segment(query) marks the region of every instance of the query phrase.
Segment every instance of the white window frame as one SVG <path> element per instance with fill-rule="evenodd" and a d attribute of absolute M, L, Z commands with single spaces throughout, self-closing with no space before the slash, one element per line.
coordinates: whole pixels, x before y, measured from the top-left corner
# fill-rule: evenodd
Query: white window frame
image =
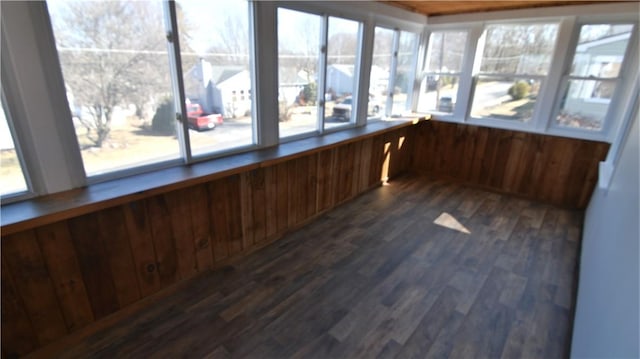
<path fill-rule="evenodd" d="M 467 14 L 440 16 L 428 19 L 426 32 L 437 31 L 469 31 L 466 53 L 458 93 L 456 107 L 452 115 L 435 112 L 429 112 L 436 119 L 448 122 L 467 123 L 475 125 L 562 136 L 566 137 L 611 142 L 615 140 L 620 129 L 625 109 L 632 105 L 632 92 L 634 81 L 638 76 L 638 10 L 636 4 L 624 3 L 599 4 L 502 11 L 479 14 Z M 482 52 L 481 36 L 486 24 L 506 24 L 508 23 L 555 22 L 560 23 L 550 68 L 540 90 L 532 120 L 528 124 L 516 121 L 471 118 L 470 114 L 473 97 L 473 86 L 478 74 Z M 625 74 L 618 84 L 602 131 L 594 131 L 554 126 L 555 114 L 562 89 L 561 81 L 573 61 L 574 41 L 577 41 L 576 31 L 585 23 L 631 23 L 635 25 L 621 72 Z M 412 109 L 417 109 L 417 103 Z"/>
<path fill-rule="evenodd" d="M 360 22 L 356 89 L 368 88 L 374 26 L 379 25 L 419 33 L 423 31 L 426 20 L 424 16 L 384 4 L 365 2 L 268 2 L 249 0 L 249 21 L 252 91 L 254 144 L 196 156 L 190 154 L 187 132 L 183 125 L 180 132 L 181 158 L 87 177 L 72 122 L 59 60 L 46 2 L 32 2 L 2 3 L 2 31 L 3 49 L 2 53 L 3 83 L 12 116 L 21 119 L 15 121 L 16 146 L 20 148 L 32 186 L 31 196 L 39 196 L 133 175 L 273 146 L 287 141 L 279 138 L 277 95 L 277 8 L 282 7 L 352 20 Z M 354 120 L 347 126 L 318 131 L 309 135 L 313 136 L 365 125 L 368 91 L 354 91 Z M 167 0 L 165 4 L 166 27 L 176 36 L 175 5 Z M 168 70 L 176 72 L 171 76 L 177 83 L 181 76 L 181 68 L 175 64 L 176 46 L 169 44 L 174 61 Z M 174 96 L 180 103 L 180 112 L 185 117 L 183 95 Z M 38 97 L 37 103 L 24 100 Z"/>
<path fill-rule="evenodd" d="M 454 76 L 458 77 L 458 90 L 456 94 L 456 103 L 452 113 L 440 112 L 437 108 L 434 112 L 440 117 L 445 118 L 449 121 L 456 122 L 455 118 L 464 118 L 464 114 L 467 106 L 465 101 L 458 106 L 458 98 L 463 93 L 467 93 L 463 88 L 463 80 L 465 89 L 469 86 L 464 74 L 469 72 L 467 69 L 474 64 L 469 64 L 471 56 L 469 55 L 470 51 L 475 52 L 475 46 L 471 46 L 471 42 L 477 42 L 477 38 L 472 30 L 478 27 L 435 26 L 427 29 L 424 33 L 424 45 L 423 62 L 421 67 L 422 71 L 420 77 L 415 79 L 418 83 L 419 91 L 421 90 L 421 82 L 426 80 L 427 76 L 435 75 L 438 76 Z M 428 65 L 429 55 L 428 50 L 430 45 L 429 41 L 433 33 L 446 33 L 449 32 L 456 32 L 465 33 L 466 35 L 463 57 L 461 62 L 460 71 L 452 72 L 432 72 L 428 70 Z M 413 97 L 416 97 L 416 103 L 413 107 L 417 112 L 417 102 L 420 95 L 419 93 Z M 464 108 L 461 110 L 457 108 L 462 107 Z"/>
<path fill-rule="evenodd" d="M 572 36 L 567 49 L 567 55 L 564 59 L 563 72 L 559 79 L 558 92 L 556 96 L 550 117 L 549 124 L 549 130 L 554 133 L 561 134 L 568 132 L 580 133 L 586 138 L 606 136 L 612 131 L 616 121 L 612 118 L 616 112 L 616 107 L 621 103 L 622 91 L 624 80 L 622 75 L 631 72 L 630 68 L 633 56 L 638 50 L 638 21 L 625 21 L 622 19 L 613 19 L 610 21 L 599 19 L 595 21 L 588 17 L 583 19 L 577 19 L 573 28 Z M 632 26 L 631 34 L 627 47 L 623 56 L 623 62 L 617 77 L 613 78 L 605 78 L 586 76 L 578 76 L 570 74 L 577 49 L 581 28 L 585 25 L 592 25 L 595 24 L 628 24 Z M 570 80 L 589 80 L 611 82 L 615 83 L 615 89 L 608 106 L 606 115 L 604 116 L 601 129 L 597 130 L 592 130 L 562 126 L 556 123 L 556 119 L 559 113 L 562 102 L 562 98 L 568 88 Z M 595 98 L 590 101 L 596 102 L 603 101 Z"/>
<path fill-rule="evenodd" d="M 22 149 L 23 148 L 20 144 L 19 139 L 16 135 L 12 113 L 8 105 L 10 101 L 6 101 L 5 92 L 0 88 L 0 103 L 8 126 L 9 132 L 13 142 L 18 162 L 24 181 L 26 189 L 25 190 L 7 193 L 2 195 L 2 203 L 10 203 L 29 198 L 34 197 L 35 195 L 31 178 L 28 171 Z"/>
<path fill-rule="evenodd" d="M 473 124 L 482 125 L 488 125 L 498 127 L 514 127 L 518 129 L 533 129 L 540 126 L 540 122 L 545 119 L 539 114 L 544 105 L 537 98 L 534 108 L 531 120 L 527 122 L 523 122 L 516 120 L 505 120 L 488 117 L 474 117 L 471 114 L 475 92 L 476 83 L 482 78 L 500 78 L 511 77 L 517 80 L 522 79 L 534 79 L 540 81 L 540 87 L 539 94 L 546 94 L 549 90 L 549 84 L 547 80 L 554 64 L 551 60 L 547 75 L 517 74 L 483 73 L 480 70 L 484 49 L 484 36 L 487 26 L 494 25 L 532 24 L 557 24 L 558 28 L 553 52 L 551 55 L 552 59 L 558 47 L 558 35 L 561 30 L 561 18 L 543 18 L 541 19 L 533 19 L 526 21 L 493 21 L 487 22 L 482 25 L 481 36 L 479 40 L 474 61 L 474 70 L 472 76 L 472 86 L 469 98 L 469 103 L 468 122 Z"/>

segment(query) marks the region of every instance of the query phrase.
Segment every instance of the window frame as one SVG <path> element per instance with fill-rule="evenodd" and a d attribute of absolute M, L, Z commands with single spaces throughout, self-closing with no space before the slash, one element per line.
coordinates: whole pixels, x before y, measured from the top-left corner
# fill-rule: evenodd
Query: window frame
<path fill-rule="evenodd" d="M 481 78 L 503 78 L 526 79 L 534 79 L 540 82 L 539 94 L 546 94 L 549 90 L 549 82 L 547 81 L 554 65 L 553 60 L 559 47 L 559 39 L 562 23 L 562 18 L 535 18 L 519 21 L 515 20 L 509 21 L 492 21 L 486 22 L 481 25 L 481 37 L 478 41 L 478 45 L 475 53 L 474 64 L 474 70 L 472 74 L 472 86 L 469 97 L 467 118 L 469 123 L 499 127 L 514 127 L 520 129 L 532 129 L 540 126 L 540 122 L 545 118 L 540 114 L 544 106 L 543 102 L 536 99 L 531 119 L 530 121 L 524 122 L 517 120 L 506 120 L 489 117 L 476 117 L 472 115 L 473 105 L 477 84 Z M 557 24 L 557 29 L 556 38 L 553 47 L 549 67 L 546 75 L 519 74 L 513 73 L 504 74 L 500 73 L 481 72 L 480 68 L 483 59 L 484 51 L 484 43 L 487 39 L 482 39 L 488 26 L 497 25 L 523 25 L 521 24 L 530 25 L 541 24 L 539 25 Z"/>
<path fill-rule="evenodd" d="M 475 51 L 475 47 L 470 49 L 472 43 L 477 41 L 476 37 L 472 40 L 474 27 L 439 26 L 435 26 L 426 29 L 424 33 L 424 51 L 421 69 L 420 79 L 416 78 L 420 92 L 422 81 L 426 81 L 427 77 L 432 75 L 443 76 L 456 76 L 458 79 L 458 90 L 456 93 L 456 103 L 452 113 L 443 112 L 436 110 L 432 113 L 436 113 L 440 116 L 446 118 L 450 121 L 456 121 L 453 119 L 461 117 L 458 108 L 463 106 L 462 112 L 466 112 L 466 101 L 458 106 L 460 96 L 462 91 L 462 81 L 465 80 L 464 75 L 469 65 L 470 60 L 469 51 Z M 428 70 L 429 48 L 432 33 L 448 33 L 456 32 L 465 33 L 466 36 L 461 63 L 459 71 L 446 73 L 442 72 L 432 72 Z M 416 94 L 416 103 L 413 108 L 417 110 L 420 94 Z"/>
<path fill-rule="evenodd" d="M 609 21 L 601 19 L 588 18 L 576 19 L 573 27 L 570 41 L 568 42 L 567 51 L 568 56 L 564 57 L 563 70 L 564 70 L 559 80 L 557 91 L 549 118 L 548 128 L 551 133 L 562 134 L 569 132 L 582 135 L 586 138 L 595 137 L 609 137 L 609 134 L 614 131 L 615 121 L 613 117 L 617 111 L 616 108 L 622 101 L 622 96 L 624 81 L 623 73 L 627 73 L 632 65 L 633 59 L 633 54 L 638 51 L 638 20 L 632 21 L 624 21 L 626 19 L 614 18 Z M 577 48 L 582 27 L 586 25 L 598 25 L 596 24 L 627 25 L 632 25 L 631 34 L 627 46 L 623 55 L 623 61 L 617 76 L 614 78 L 604 78 L 588 76 L 579 76 L 571 75 L 571 68 L 577 52 Z M 559 125 L 556 120 L 563 102 L 563 97 L 568 89 L 571 80 L 588 80 L 614 82 L 615 88 L 605 114 L 601 128 L 596 130 L 564 126 Z"/>
<path fill-rule="evenodd" d="M 634 81 L 638 80 L 638 36 L 639 29 L 636 8 L 631 4 L 613 4 L 574 5 L 562 7 L 500 11 L 480 14 L 470 14 L 448 15 L 429 18 L 425 33 L 429 34 L 436 31 L 468 31 L 467 46 L 457 98 L 456 107 L 452 115 L 434 111 L 427 112 L 436 119 L 448 122 L 465 123 L 476 125 L 590 140 L 613 142 L 621 125 L 624 109 L 632 103 L 631 92 Z M 527 123 L 516 121 L 471 117 L 471 111 L 475 83 L 480 75 L 479 70 L 482 53 L 479 44 L 484 27 L 491 24 L 558 22 L 559 28 L 549 70 L 541 86 L 532 120 Z M 559 105 L 562 80 L 573 60 L 574 47 L 580 25 L 586 23 L 613 23 L 634 24 L 634 28 L 621 70 L 625 75 L 620 78 L 610 105 L 605 126 L 602 131 L 596 131 L 555 126 L 555 112 Z M 417 111 L 417 102 L 412 109 Z M 428 37 L 424 41 L 428 46 Z"/>
<path fill-rule="evenodd" d="M 5 91 L 0 87 L 0 104 L 4 113 L 10 135 L 14 144 L 14 148 L 26 189 L 19 191 L 2 194 L 1 198 L 3 203 L 12 203 L 21 200 L 30 198 L 35 196 L 33 183 L 25 161 L 20 140 L 16 135 L 13 117 L 9 105 L 9 101 L 7 101 Z"/>

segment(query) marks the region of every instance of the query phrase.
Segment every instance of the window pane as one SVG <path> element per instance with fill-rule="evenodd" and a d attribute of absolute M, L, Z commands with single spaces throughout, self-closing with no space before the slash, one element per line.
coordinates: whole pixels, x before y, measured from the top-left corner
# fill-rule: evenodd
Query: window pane
<path fill-rule="evenodd" d="M 359 28 L 359 22 L 331 17 L 328 20 L 328 44 L 326 78 L 325 111 L 325 118 L 324 125 L 326 129 L 344 125 L 350 121 L 355 121 L 353 107 L 353 93 L 357 79 L 356 67 L 357 59 Z"/>
<path fill-rule="evenodd" d="M 278 13 L 278 41 L 279 91 L 278 95 L 279 103 L 279 126 L 280 138 L 316 130 L 318 121 L 317 96 L 317 87 L 318 65 L 320 50 L 320 32 L 322 17 L 310 14 L 279 8 Z M 305 29 L 299 32 L 295 29 Z"/>
<path fill-rule="evenodd" d="M 15 147 L 3 106 L 0 109 L 0 151 L 0 195 L 4 195 L 26 191 L 28 189 L 23 172 Z"/>
<path fill-rule="evenodd" d="M 62 0 L 48 3 L 69 102 L 86 172 L 91 175 L 114 171 L 179 157 L 179 148 L 175 133 L 175 112 L 172 107 L 173 100 L 163 19 L 162 3 L 158 1 L 113 1 L 95 2 Z"/>
<path fill-rule="evenodd" d="M 376 27 L 375 32 L 372 65 L 370 74 L 369 93 L 370 94 L 368 107 L 370 112 L 367 117 L 370 119 L 379 119 L 385 112 L 385 108 L 388 91 L 390 68 L 393 50 L 393 43 L 394 31 L 386 28 Z"/>
<path fill-rule="evenodd" d="M 446 72 L 458 73 L 461 71 L 467 35 L 467 32 L 433 32 L 430 36 L 428 52 L 427 67 L 428 72 L 448 73 Z"/>
<path fill-rule="evenodd" d="M 482 73 L 513 74 L 546 75 L 550 66 L 558 28 L 556 24 L 503 25 L 490 25 L 486 27 L 485 34 L 486 38 L 480 70 Z"/>
<path fill-rule="evenodd" d="M 476 84 L 471 114 L 472 117 L 480 118 L 480 117 L 528 122 L 532 117 L 536 100 L 540 86 L 540 81 L 536 80 L 518 79 L 514 80 L 503 78 L 488 78 L 480 77 Z"/>
<path fill-rule="evenodd" d="M 615 81 L 575 80 L 570 80 L 560 111 L 556 119 L 557 124 L 562 126 L 586 129 L 591 130 L 600 130 L 607 112 L 613 93 L 615 85 Z"/>
<path fill-rule="evenodd" d="M 580 35 L 573 62 L 571 75 L 587 77 L 592 76 L 602 78 L 616 78 L 619 73 L 627 46 L 631 35 L 632 25 L 619 25 L 599 24 L 597 25 L 585 25 L 581 27 Z"/>
<path fill-rule="evenodd" d="M 393 102 L 393 106 L 392 110 L 394 114 L 401 114 L 409 109 L 409 96 L 412 92 L 413 88 L 414 68 L 414 61 L 416 54 L 417 38 L 416 34 L 402 31 L 399 38 L 399 44 L 397 60 L 397 64 Z"/>
<path fill-rule="evenodd" d="M 180 47 L 192 151 L 194 155 L 219 151 L 253 144 L 251 93 L 251 74 L 249 52 L 250 48 L 248 3 L 244 1 L 210 2 L 194 0 L 181 0 L 176 3 L 179 32 L 181 36 Z"/>
<path fill-rule="evenodd" d="M 455 106 L 459 80 L 459 76 L 429 75 L 424 77 L 421 83 L 420 93 L 419 97 L 417 110 L 420 112 L 430 112 L 435 111 L 447 113 L 453 113 Z"/>

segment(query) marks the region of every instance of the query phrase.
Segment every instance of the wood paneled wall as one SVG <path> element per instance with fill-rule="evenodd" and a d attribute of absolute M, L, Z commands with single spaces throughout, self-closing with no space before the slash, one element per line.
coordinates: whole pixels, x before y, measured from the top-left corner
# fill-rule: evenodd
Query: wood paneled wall
<path fill-rule="evenodd" d="M 433 176 L 448 179 L 550 203 L 563 207 L 584 209 L 587 205 L 598 178 L 598 163 L 606 158 L 609 147 L 607 143 L 467 125 L 434 121 L 427 121 L 415 127 L 415 145 L 412 171 L 428 173 Z"/>
<path fill-rule="evenodd" d="M 378 185 L 388 176 L 395 176 L 409 167 L 412 146 L 408 144 L 411 128 L 402 128 L 376 136 L 334 147 L 206 183 L 149 197 L 66 220 L 2 237 L 2 352 L 4 357 L 12 357 L 33 351 L 174 284 L 221 265 L 277 239 L 286 232 L 298 227 L 321 213 Z"/>

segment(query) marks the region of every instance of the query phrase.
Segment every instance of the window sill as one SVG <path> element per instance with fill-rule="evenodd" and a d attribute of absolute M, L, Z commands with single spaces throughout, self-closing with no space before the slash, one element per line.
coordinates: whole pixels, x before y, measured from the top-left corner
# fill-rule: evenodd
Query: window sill
<path fill-rule="evenodd" d="M 1 220 L 2 236 L 51 223 L 158 194 L 187 187 L 263 167 L 269 166 L 309 154 L 377 135 L 393 130 L 414 125 L 428 117 L 404 118 L 371 123 L 366 126 L 293 141 L 268 148 L 205 161 L 186 166 L 178 166 L 91 185 L 85 187 L 5 205 L 1 207 Z"/>

